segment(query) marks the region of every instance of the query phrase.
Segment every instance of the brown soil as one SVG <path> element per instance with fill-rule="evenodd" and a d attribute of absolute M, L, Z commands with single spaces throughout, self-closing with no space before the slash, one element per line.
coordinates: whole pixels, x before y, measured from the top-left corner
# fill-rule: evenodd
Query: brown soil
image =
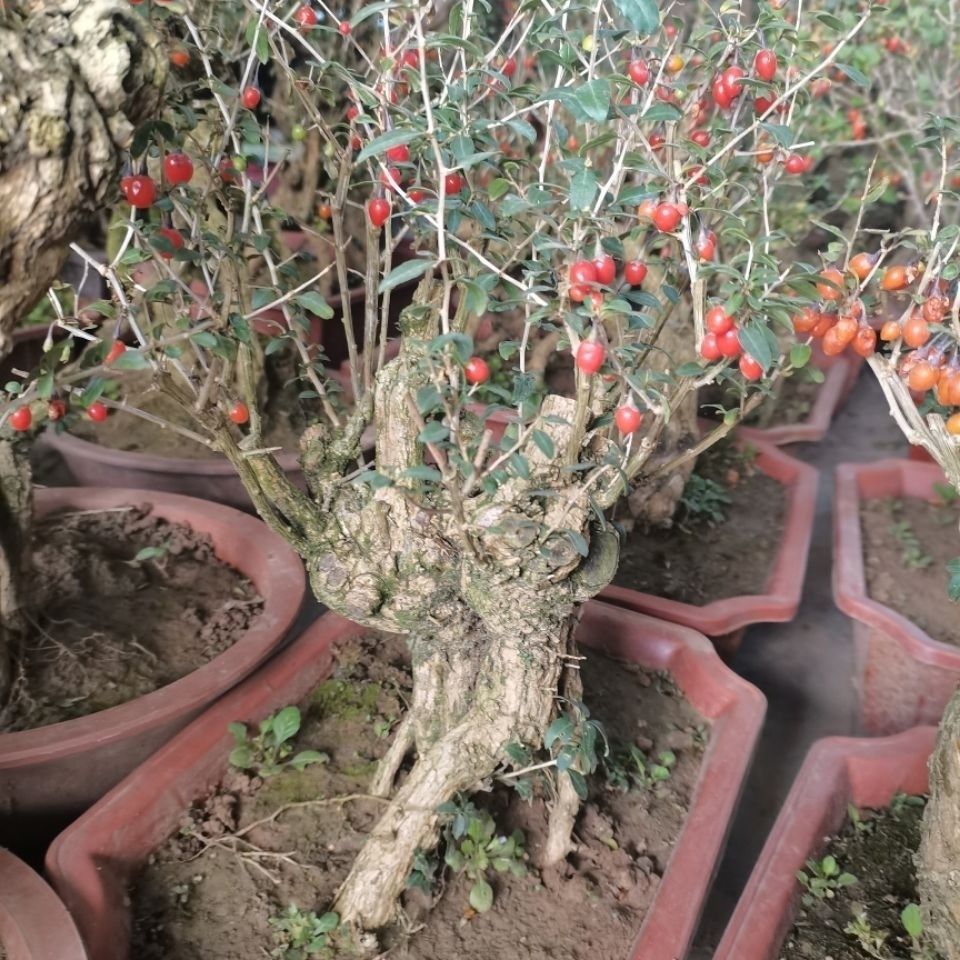
<path fill-rule="evenodd" d="M 861 505 L 860 517 L 863 536 L 864 562 L 868 594 L 874 599 L 896 610 L 941 643 L 960 644 L 960 634 L 957 629 L 958 606 L 948 598 L 946 565 L 957 556 L 956 531 L 960 509 L 960 501 L 939 504 L 909 498 L 901 500 L 867 500 Z"/>
<path fill-rule="evenodd" d="M 911 960 L 921 955 L 912 951 L 900 918 L 902 910 L 910 903 L 919 904 L 914 857 L 920 841 L 920 826 L 923 810 L 923 799 L 899 797 L 890 809 L 861 811 L 859 827 L 850 821 L 839 836 L 831 839 L 820 856 L 833 855 L 840 871 L 852 874 L 857 882 L 832 891 L 834 897 L 821 899 L 808 896 L 779 955 L 782 960 L 861 960 L 877 954 L 868 952 L 857 935 L 844 929 L 862 912 L 873 936 L 885 936 L 882 955 L 892 960 Z M 933 953 L 923 952 L 923 957 L 938 960 Z M 870 934 L 865 929 L 863 935 L 871 946 Z"/>
<path fill-rule="evenodd" d="M 83 716 L 130 701 L 185 676 L 230 647 L 248 628 L 264 607 L 252 584 L 240 573 L 217 559 L 209 537 L 150 515 L 148 506 L 113 510 L 60 513 L 39 522 L 34 535 L 31 632 L 20 655 L 18 678 L 7 716 L 0 717 L 0 730 L 6 732 L 31 728 Z M 145 548 L 160 548 L 163 555 L 134 560 Z"/>
<path fill-rule="evenodd" d="M 724 519 L 717 520 L 694 512 L 681 502 L 671 527 L 634 528 L 623 543 L 615 584 L 652 595 L 696 605 L 735 596 L 763 593 L 775 558 L 785 517 L 786 499 L 784 487 L 755 468 L 749 453 L 741 453 L 728 443 L 714 447 L 698 460 L 697 470 L 685 488 L 684 500 L 695 494 L 698 477 L 712 482 L 731 502 L 719 507 Z"/>
<path fill-rule="evenodd" d="M 295 748 L 326 751 L 331 762 L 263 781 L 232 773 L 211 796 L 193 808 L 181 831 L 157 852 L 140 877 L 134 893 L 134 944 L 131 956 L 141 960 L 260 960 L 277 946 L 269 920 L 291 905 L 323 913 L 378 814 L 379 801 L 337 799 L 365 791 L 376 761 L 388 744 L 382 727 L 397 720 L 410 683 L 404 647 L 397 639 L 379 636 L 352 643 L 341 652 L 336 678 L 321 685 L 301 707 L 305 720 Z M 613 743 L 635 743 L 651 757 L 668 748 L 678 756 L 670 778 L 651 788 L 617 793 L 598 775 L 590 779 L 590 793 L 577 825 L 577 849 L 563 865 L 540 871 L 535 867 L 546 836 L 547 810 L 539 794 L 530 804 L 504 784 L 473 798 L 477 805 L 493 813 L 500 833 L 524 831 L 529 871 L 525 877 L 490 873 L 496 896 L 491 911 L 477 915 L 468 906 L 469 881 L 447 870 L 432 896 L 411 888 L 404 896 L 405 925 L 386 932 L 383 939 L 391 957 L 415 960 L 485 960 L 498 956 L 515 960 L 592 960 L 625 956 L 641 924 L 682 827 L 699 771 L 706 734 L 704 723 L 667 678 L 591 654 L 584 667 L 586 697 Z M 282 813 L 267 825 L 254 827 L 239 843 L 229 835 L 276 812 L 285 802 L 316 801 Z M 337 957 L 356 955 L 341 947 Z"/>

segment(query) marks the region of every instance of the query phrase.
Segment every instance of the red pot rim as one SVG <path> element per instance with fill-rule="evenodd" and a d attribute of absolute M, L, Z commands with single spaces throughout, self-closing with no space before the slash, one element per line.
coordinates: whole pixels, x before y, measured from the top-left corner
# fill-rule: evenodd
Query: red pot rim
<path fill-rule="evenodd" d="M 908 793 L 926 793 L 928 784 L 927 762 L 936 738 L 936 727 L 917 727 L 889 737 L 867 739 L 836 737 L 821 739 L 810 749 L 745 887 L 713 960 L 776 960 L 799 903 L 799 888 L 795 874 L 823 846 L 824 837 L 837 830 L 845 818 L 848 802 L 860 807 L 885 807 L 899 789 Z"/>
<path fill-rule="evenodd" d="M 306 590 L 305 572 L 300 557 L 258 519 L 228 506 L 181 495 L 148 490 L 79 488 L 41 488 L 36 491 L 36 508 L 39 516 L 63 509 L 97 509 L 150 503 L 154 513 L 173 522 L 183 523 L 212 537 L 217 555 L 249 577 L 264 600 L 264 611 L 232 647 L 184 677 L 134 700 L 90 715 L 29 730 L 0 734 L 0 769 L 22 767 L 66 756 L 82 749 L 128 738 L 201 706 L 209 700 L 211 689 L 228 690 L 259 664 L 296 621 Z"/>
<path fill-rule="evenodd" d="M 176 829 L 186 805 L 213 786 L 223 774 L 233 741 L 226 724 L 238 720 L 255 721 L 280 706 L 301 699 L 332 665 L 332 644 L 365 629 L 329 612 L 313 624 L 299 639 L 211 708 L 117 786 L 55 840 L 47 852 L 46 870 L 78 923 L 94 960 L 127 960 L 121 931 L 110 929 L 122 921 L 129 933 L 130 916 L 124 901 L 127 880 L 163 838 Z M 706 639 L 685 628 L 593 600 L 584 607 L 582 625 L 591 642 L 611 654 L 669 670 L 694 707 L 713 725 L 687 818 L 653 902 L 629 956 L 630 960 L 664 960 L 685 955 L 695 931 L 703 903 L 719 859 L 763 720 L 766 702 L 763 694 L 724 666 Z"/>
<path fill-rule="evenodd" d="M 815 468 L 789 455 L 772 444 L 761 441 L 741 430 L 735 436 L 738 447 L 748 443 L 757 450 L 756 463 L 761 472 L 787 487 L 786 514 L 781 541 L 769 574 L 764 594 L 724 598 L 699 606 L 659 597 L 612 584 L 602 591 L 601 598 L 625 607 L 689 627 L 710 636 L 721 636 L 757 622 L 786 622 L 793 619 L 799 606 L 813 529 L 819 474 Z"/>
<path fill-rule="evenodd" d="M 764 428 L 741 426 L 739 432 L 752 439 L 765 441 L 775 445 L 783 445 L 798 442 L 815 442 L 823 439 L 840 404 L 851 387 L 859 369 L 848 356 L 838 356 L 824 371 L 825 377 L 807 418 L 801 422 Z"/>
<path fill-rule="evenodd" d="M 842 611 L 852 618 L 880 630 L 897 642 L 911 658 L 918 662 L 956 671 L 960 669 L 960 647 L 936 640 L 905 616 L 868 596 L 864 568 L 862 532 L 860 522 L 860 507 L 862 499 L 875 499 L 864 492 L 867 485 L 878 483 L 890 489 L 889 496 L 922 498 L 930 495 L 934 483 L 946 483 L 943 472 L 937 464 L 895 459 L 888 459 L 867 464 L 844 464 L 836 467 L 834 522 L 834 558 L 832 578 L 835 602 Z"/>
<path fill-rule="evenodd" d="M 86 955 L 74 922 L 53 889 L 33 870 L 7 850 L 0 848 L 0 941 L 9 960 L 86 960 Z"/>

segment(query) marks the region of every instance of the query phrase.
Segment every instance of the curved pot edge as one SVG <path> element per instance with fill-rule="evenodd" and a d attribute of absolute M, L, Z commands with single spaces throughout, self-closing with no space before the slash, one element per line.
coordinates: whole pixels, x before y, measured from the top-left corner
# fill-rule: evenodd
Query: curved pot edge
<path fill-rule="evenodd" d="M 102 506 L 148 502 L 163 516 L 165 510 L 212 516 L 223 528 L 243 532 L 249 539 L 266 540 L 270 546 L 257 589 L 265 601 L 264 612 L 233 646 L 186 676 L 131 701 L 86 716 L 15 733 L 0 734 L 0 770 L 46 761 L 67 755 L 85 747 L 107 743 L 137 733 L 200 707 L 209 697 L 210 682 L 224 692 L 256 668 L 284 638 L 298 616 L 306 591 L 306 576 L 300 558 L 261 521 L 231 507 L 178 494 L 120 488 L 65 488 L 38 488 L 38 509 L 44 513 L 78 503 Z M 245 576 L 255 579 L 256 570 L 238 568 Z"/>
<path fill-rule="evenodd" d="M 832 798 L 841 790 L 849 802 L 856 802 L 857 782 L 868 779 L 872 769 L 895 763 L 903 778 L 917 771 L 904 769 L 903 754 L 915 757 L 919 751 L 923 754 L 922 770 L 936 737 L 936 727 L 920 726 L 890 736 L 873 738 L 829 737 L 815 742 L 809 751 L 771 830 L 712 960 L 777 960 L 783 937 L 789 928 L 798 895 L 795 873 L 821 842 Z M 901 778 L 891 792 L 901 786 L 915 789 Z M 837 805 L 841 816 L 846 811 L 847 802 Z M 828 829 L 837 829 L 835 822 Z M 890 783 L 898 778 L 889 776 Z"/>
<path fill-rule="evenodd" d="M 837 465 L 835 476 L 834 511 L 834 558 L 832 580 L 835 602 L 842 611 L 853 619 L 882 630 L 895 639 L 912 659 L 927 665 L 960 669 L 960 648 L 934 639 L 905 616 L 892 608 L 870 597 L 867 591 L 863 560 L 863 546 L 859 514 L 861 499 L 859 484 L 862 476 L 872 474 L 895 474 L 902 478 L 911 473 L 940 474 L 940 468 L 934 464 L 889 458 L 869 463 Z"/>
<path fill-rule="evenodd" d="M 584 618 L 588 630 L 598 623 L 627 621 L 655 628 L 651 657 L 666 661 L 683 688 L 680 677 L 707 676 L 710 681 L 712 714 L 698 708 L 713 720 L 715 733 L 706 752 L 690 810 L 667 870 L 630 957 L 641 958 L 682 956 L 695 931 L 701 907 L 716 867 L 762 723 L 766 702 L 761 692 L 724 666 L 705 638 L 687 628 L 638 614 L 596 600 L 587 604 Z M 84 929 L 84 922 L 104 909 L 108 896 L 98 864 L 118 860 L 97 846 L 96 837 L 113 839 L 114 810 L 168 790 L 171 779 L 185 770 L 191 741 L 199 738 L 208 749 L 229 750 L 233 738 L 224 732 L 226 723 L 246 714 L 239 706 L 253 698 L 263 703 L 265 687 L 279 697 L 280 673 L 301 675 L 300 662 L 308 651 L 309 635 L 325 631 L 332 637 L 323 641 L 327 649 L 335 638 L 363 628 L 328 612 L 256 675 L 213 706 L 206 714 L 158 752 L 56 839 L 47 853 L 47 872 Z M 680 921 L 675 915 L 655 923 L 654 918 L 671 902 L 682 904 L 689 915 Z M 709 774 L 721 782 L 720 789 L 703 787 Z M 181 807 L 185 798 L 178 793 L 173 802 Z M 91 953 L 98 960 L 115 955 Z M 80 888 L 85 885 L 94 892 L 83 895 Z M 598 646 L 607 647 L 601 634 Z"/>
<path fill-rule="evenodd" d="M 86 960 L 86 955 L 77 929 L 67 910 L 54 891 L 38 874 L 7 850 L 0 848 L 0 938 L 10 960 Z"/>
<path fill-rule="evenodd" d="M 756 623 L 792 621 L 799 607 L 815 518 L 819 472 L 813 467 L 788 454 L 769 442 L 750 436 L 741 436 L 738 430 L 738 444 L 749 443 L 758 451 L 758 463 L 773 463 L 791 477 L 785 481 L 775 478 L 787 491 L 787 511 L 780 545 L 770 572 L 765 593 L 725 598 L 700 606 L 651 595 L 625 587 L 610 585 L 598 597 L 634 611 L 678 623 L 712 637 L 722 636 Z"/>

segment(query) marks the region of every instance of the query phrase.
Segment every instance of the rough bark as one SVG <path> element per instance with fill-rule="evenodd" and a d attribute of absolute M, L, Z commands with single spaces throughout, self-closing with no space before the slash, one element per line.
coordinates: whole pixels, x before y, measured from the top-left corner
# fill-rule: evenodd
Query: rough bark
<path fill-rule="evenodd" d="M 935 951 L 945 960 L 960 960 L 960 692 L 957 692 L 948 706 L 941 721 L 937 744 L 930 765 L 930 798 L 925 811 L 920 849 L 917 856 L 918 879 L 924 914 L 924 931 Z"/>
<path fill-rule="evenodd" d="M 625 517 L 625 526 L 630 527 L 635 522 L 651 525 L 663 524 L 672 519 L 687 481 L 697 462 L 693 460 L 655 482 L 639 485 L 627 498 L 629 517 Z M 675 369 L 685 363 L 697 360 L 694 330 L 691 309 L 687 298 L 682 298 L 668 317 L 667 321 L 652 340 L 653 345 L 645 366 L 650 371 L 656 373 Z M 661 438 L 655 457 L 651 459 L 648 469 L 652 472 L 659 463 L 666 463 L 695 442 L 699 436 L 697 421 L 698 399 L 695 393 L 690 393 L 672 412 Z M 657 269 L 651 266 L 651 274 Z"/>
<path fill-rule="evenodd" d="M 106 205 L 115 184 L 123 150 L 136 126 L 156 107 L 167 64 L 128 0 L 32 0 L 11 8 L 0 20 L 0 356 L 10 331 L 56 276 L 70 243 L 85 222 Z"/>
<path fill-rule="evenodd" d="M 584 440 L 572 427 L 576 400 L 550 395 L 543 404 L 538 426 L 554 440 L 551 457 L 537 447 L 526 452 L 530 477 L 512 477 L 492 492 L 479 490 L 465 498 L 447 483 L 426 494 L 400 477 L 404 470 L 422 463 L 423 451 L 410 401 L 430 375 L 425 349 L 437 328 L 436 291 L 427 280 L 400 321 L 405 334 L 400 354 L 378 373 L 375 390 L 378 471 L 398 482 L 378 489 L 343 481 L 354 468 L 367 411 L 358 410 L 354 421 L 335 436 L 319 426 L 304 434 L 302 462 L 312 498 L 293 487 L 268 455 L 245 456 L 225 432 L 220 446 L 238 469 L 264 519 L 302 551 L 316 596 L 327 606 L 359 623 L 407 635 L 413 657 L 414 689 L 410 712 L 372 785 L 377 794 L 387 795 L 399 765 L 412 748 L 418 759 L 388 805 L 341 890 L 336 906 L 346 922 L 371 930 L 390 922 L 417 849 L 431 849 L 437 838 L 438 807 L 461 791 L 469 791 L 509 760 L 506 745 L 518 741 L 537 751 L 556 707 L 556 692 L 578 604 L 598 592 L 613 577 L 618 551 L 617 535 L 594 527 L 589 498 L 565 464 Z M 588 557 L 582 557 L 568 531 L 575 531 L 588 545 Z M 555 498 L 536 495 L 542 489 L 557 491 Z"/>
<path fill-rule="evenodd" d="M 29 553 L 28 548 L 32 517 L 32 499 L 28 453 L 22 443 L 0 440 L 0 718 L 12 685 L 14 655 L 26 627 L 24 600 Z"/>

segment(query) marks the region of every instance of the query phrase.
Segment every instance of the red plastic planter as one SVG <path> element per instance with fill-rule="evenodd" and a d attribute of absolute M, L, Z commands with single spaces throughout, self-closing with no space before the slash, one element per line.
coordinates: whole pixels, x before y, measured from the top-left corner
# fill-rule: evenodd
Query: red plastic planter
<path fill-rule="evenodd" d="M 832 419 L 852 388 L 859 373 L 860 366 L 847 356 L 838 356 L 829 364 L 817 364 L 824 370 L 825 378 L 819 389 L 807 419 L 797 423 L 780 425 L 763 428 L 740 426 L 739 431 L 743 436 L 777 445 L 782 445 L 800 442 L 815 442 L 821 440 L 829 429 Z"/>
<path fill-rule="evenodd" d="M 759 470 L 786 487 L 786 514 L 780 542 L 767 582 L 765 592 L 759 595 L 724 598 L 699 606 L 651 595 L 620 586 L 608 586 L 600 597 L 621 606 L 690 627 L 717 640 L 718 646 L 724 654 L 735 652 L 744 627 L 757 622 L 786 622 L 792 620 L 799 606 L 813 527 L 819 475 L 816 469 L 788 455 L 778 448 L 742 435 L 746 432 L 740 430 L 736 442 L 741 446 L 748 441 L 757 451 L 756 464 Z"/>
<path fill-rule="evenodd" d="M 74 922 L 55 893 L 41 877 L 8 851 L 0 849 L 0 942 L 9 960 L 86 960 L 86 955 Z"/>
<path fill-rule="evenodd" d="M 131 919 L 126 899 L 128 882 L 156 847 L 179 828 L 184 809 L 222 778 L 233 742 L 226 725 L 234 720 L 254 721 L 304 696 L 331 670 L 333 644 L 363 629 L 329 612 L 288 648 L 156 754 L 53 842 L 47 854 L 47 871 L 78 924 L 92 960 L 128 960 Z M 692 631 L 595 601 L 586 605 L 578 636 L 580 642 L 652 668 L 669 671 L 693 706 L 713 724 L 688 818 L 630 956 L 630 960 L 678 960 L 686 953 L 724 843 L 765 712 L 763 694 L 724 667 L 706 640 Z"/>
<path fill-rule="evenodd" d="M 185 497 L 140 490 L 63 488 L 37 490 L 37 513 L 44 515 L 67 509 L 92 510 L 150 503 L 155 514 L 211 536 L 218 558 L 244 573 L 253 583 L 265 603 L 263 612 L 230 649 L 185 677 L 127 703 L 79 718 L 26 731 L 0 734 L 0 834 L 19 843 L 51 829 L 62 829 L 63 822 L 88 807 L 219 697 L 252 672 L 279 646 L 298 614 L 306 589 L 303 565 L 295 553 L 260 521 L 227 507 Z"/>
<path fill-rule="evenodd" d="M 819 855 L 826 837 L 836 832 L 845 820 L 848 806 L 884 808 L 898 791 L 914 794 L 925 793 L 928 787 L 927 762 L 935 741 L 935 727 L 918 727 L 897 735 L 879 739 L 829 738 L 818 741 L 810 751 L 767 840 L 713 960 L 776 960 L 798 908 L 800 891 L 795 875 L 808 858 Z"/>
<path fill-rule="evenodd" d="M 842 465 L 837 468 L 835 494 L 833 587 L 836 604 L 854 620 L 854 637 L 862 729 L 871 734 L 889 734 L 920 724 L 937 722 L 960 681 L 960 647 L 936 641 L 902 614 L 870 598 L 867 593 L 860 521 L 861 500 L 908 497 L 929 500 L 935 498 L 934 484 L 946 482 L 939 465 L 899 460 L 887 460 L 865 465 Z"/>

